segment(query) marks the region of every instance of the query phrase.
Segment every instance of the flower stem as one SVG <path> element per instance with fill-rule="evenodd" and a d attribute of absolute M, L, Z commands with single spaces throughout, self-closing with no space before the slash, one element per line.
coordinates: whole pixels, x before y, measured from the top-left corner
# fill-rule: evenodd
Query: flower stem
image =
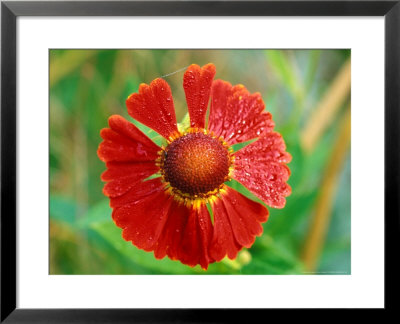
<path fill-rule="evenodd" d="M 344 113 L 341 121 L 338 135 L 332 153 L 330 160 L 328 164 L 322 180 L 320 195 L 317 199 L 315 211 L 302 253 L 302 258 L 306 271 L 315 271 L 318 265 L 318 261 L 323 247 L 328 228 L 332 213 L 332 208 L 339 181 L 339 175 L 348 152 L 350 146 L 351 132 L 351 110 L 349 106 Z"/>
<path fill-rule="evenodd" d="M 351 83 L 351 60 L 349 59 L 344 64 L 334 80 L 315 109 L 304 128 L 301 135 L 301 139 L 302 145 L 305 151 L 310 152 L 313 150 L 324 131 L 334 119 L 333 118 L 345 101 L 350 93 Z"/>

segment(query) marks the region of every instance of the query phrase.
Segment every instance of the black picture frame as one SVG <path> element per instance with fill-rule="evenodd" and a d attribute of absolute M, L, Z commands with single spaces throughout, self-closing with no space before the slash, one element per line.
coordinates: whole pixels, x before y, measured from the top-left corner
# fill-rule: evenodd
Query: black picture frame
<path fill-rule="evenodd" d="M 16 212 L 17 208 L 16 195 L 16 113 L 16 43 L 17 39 L 16 20 L 18 16 L 384 16 L 385 24 L 385 206 L 385 310 L 395 310 L 397 306 L 394 297 L 396 288 L 399 281 L 395 263 L 398 258 L 400 201 L 399 188 L 400 175 L 399 168 L 400 145 L 399 141 L 400 115 L 400 0 L 393 1 L 146 1 L 69 1 L 64 2 L 58 1 L 5 1 L 1 3 L 1 322 L 10 323 L 88 323 L 173 322 L 177 323 L 196 322 L 233 322 L 244 314 L 249 320 L 263 317 L 267 319 L 269 309 L 207 309 L 36 309 L 21 309 L 16 307 L 17 294 L 16 285 Z"/>

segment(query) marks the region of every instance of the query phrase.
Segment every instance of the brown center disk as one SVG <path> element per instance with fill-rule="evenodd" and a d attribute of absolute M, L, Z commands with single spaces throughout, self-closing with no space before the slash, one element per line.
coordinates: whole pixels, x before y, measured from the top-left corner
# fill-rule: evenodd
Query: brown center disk
<path fill-rule="evenodd" d="M 218 188 L 221 184 L 225 182 L 229 172 L 230 161 L 228 149 L 217 139 L 203 133 L 189 133 L 172 142 L 166 149 L 162 158 L 162 170 L 165 180 L 169 182 L 171 186 L 185 193 L 192 195 L 200 195 L 205 194 Z"/>

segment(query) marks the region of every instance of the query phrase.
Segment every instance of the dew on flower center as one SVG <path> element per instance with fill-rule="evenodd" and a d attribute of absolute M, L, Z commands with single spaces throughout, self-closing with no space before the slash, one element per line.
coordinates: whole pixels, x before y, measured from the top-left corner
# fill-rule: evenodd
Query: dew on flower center
<path fill-rule="evenodd" d="M 202 132 L 190 133 L 178 138 L 169 144 L 165 149 L 161 157 L 161 171 L 166 181 L 174 188 L 185 194 L 202 196 L 219 188 L 227 179 L 229 174 L 230 160 L 229 152 L 222 142 L 215 138 Z"/>

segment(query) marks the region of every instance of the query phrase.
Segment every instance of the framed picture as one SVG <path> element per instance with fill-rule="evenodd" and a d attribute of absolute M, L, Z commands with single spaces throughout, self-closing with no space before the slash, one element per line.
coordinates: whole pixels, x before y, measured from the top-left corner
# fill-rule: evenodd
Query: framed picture
<path fill-rule="evenodd" d="M 268 309 L 355 308 L 393 309 L 394 280 L 393 247 L 398 246 L 399 56 L 400 5 L 398 1 L 223 1 L 29 2 L 2 1 L 1 204 L 1 320 L 7 322 L 157 322 L 180 321 L 231 322 L 240 313 L 263 317 Z"/>

